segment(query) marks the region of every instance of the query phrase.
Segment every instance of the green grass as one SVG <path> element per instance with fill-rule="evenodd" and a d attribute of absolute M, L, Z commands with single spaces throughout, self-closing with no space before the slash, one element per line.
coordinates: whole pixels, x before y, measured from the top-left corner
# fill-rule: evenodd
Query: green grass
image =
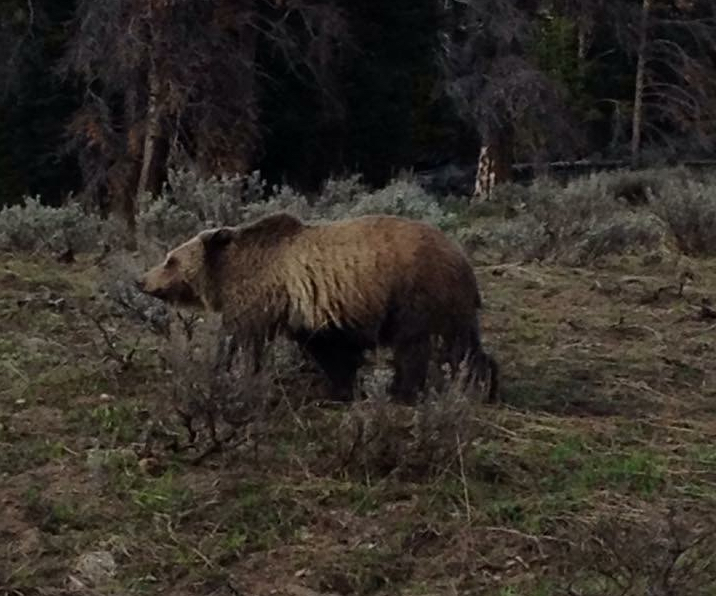
<path fill-rule="evenodd" d="M 175 514 L 189 507 L 194 501 L 194 496 L 191 489 L 181 478 L 177 478 L 174 473 L 168 472 L 156 479 L 145 479 L 139 487 L 129 489 L 129 494 L 132 503 L 140 514 Z"/>
<path fill-rule="evenodd" d="M 32 437 L 25 437 L 5 431 L 0 431 L 0 442 L 10 445 L 4 451 L 3 456 L 0 460 L 0 474 L 12 475 L 39 467 L 50 462 L 58 461 L 67 456 L 63 442 L 38 436 Z"/>

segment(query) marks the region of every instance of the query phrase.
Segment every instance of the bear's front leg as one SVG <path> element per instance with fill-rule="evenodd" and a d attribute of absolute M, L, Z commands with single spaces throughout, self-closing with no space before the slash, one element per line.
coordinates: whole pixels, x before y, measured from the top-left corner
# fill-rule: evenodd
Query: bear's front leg
<path fill-rule="evenodd" d="M 364 350 L 362 346 L 343 337 L 337 332 L 331 333 L 318 333 L 308 338 L 303 344 L 304 349 L 309 353 L 326 375 L 331 385 L 331 399 L 338 401 L 352 401 L 356 393 L 356 381 L 358 369 L 364 364 Z"/>

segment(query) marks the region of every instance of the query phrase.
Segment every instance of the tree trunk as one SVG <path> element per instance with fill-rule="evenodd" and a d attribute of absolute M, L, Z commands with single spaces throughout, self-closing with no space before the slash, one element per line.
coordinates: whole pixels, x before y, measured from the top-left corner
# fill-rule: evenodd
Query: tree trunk
<path fill-rule="evenodd" d="M 590 31 L 591 25 L 586 19 L 586 17 L 582 17 L 579 21 L 578 25 L 577 44 L 577 62 L 578 78 L 581 92 L 586 82 L 586 70 L 587 64 L 586 59 L 590 41 Z"/>
<path fill-rule="evenodd" d="M 132 250 L 136 249 L 136 184 L 139 172 L 139 163 L 128 156 L 114 163 L 109 169 L 107 174 L 108 182 L 108 193 L 110 200 L 110 210 L 121 219 L 126 226 L 125 248 Z"/>
<path fill-rule="evenodd" d="M 137 195 L 152 189 L 149 186 L 150 177 L 156 178 L 156 175 L 152 174 L 152 170 L 160 166 L 157 153 L 158 141 L 161 135 L 161 112 L 159 102 L 160 83 L 154 60 L 150 60 L 150 67 L 148 75 L 149 94 L 146 121 L 146 127 L 141 167 L 137 189 Z"/>
<path fill-rule="evenodd" d="M 473 199 L 479 201 L 489 200 L 492 196 L 493 189 L 497 184 L 507 181 L 511 178 L 512 152 L 512 136 L 506 127 L 498 133 L 486 135 L 486 141 L 480 149 Z"/>
<path fill-rule="evenodd" d="M 631 162 L 632 168 L 638 167 L 640 162 L 641 136 L 643 117 L 643 96 L 645 80 L 645 72 L 647 57 L 649 15 L 651 7 L 651 0 L 643 0 L 639 32 L 637 67 L 635 85 L 631 147 Z"/>
<path fill-rule="evenodd" d="M 587 50 L 587 28 L 586 24 L 580 21 L 578 28 L 578 45 L 577 52 L 578 66 L 580 73 L 583 71 Z"/>
<path fill-rule="evenodd" d="M 492 157 L 492 148 L 488 145 L 483 145 L 480 149 L 474 192 L 472 197 L 477 200 L 489 200 L 495 180 L 494 165 L 494 161 Z"/>
<path fill-rule="evenodd" d="M 195 162 L 203 176 L 207 176 L 225 173 L 237 173 L 246 174 L 250 172 L 254 161 L 258 138 L 259 129 L 257 121 L 258 107 L 258 98 L 256 81 L 258 41 L 259 35 L 256 27 L 251 23 L 239 29 L 240 46 L 237 51 L 237 63 L 243 66 L 241 72 L 236 75 L 240 94 L 238 102 L 242 107 L 234 123 L 221 130 L 215 130 L 213 121 L 210 128 L 197 130 Z"/>

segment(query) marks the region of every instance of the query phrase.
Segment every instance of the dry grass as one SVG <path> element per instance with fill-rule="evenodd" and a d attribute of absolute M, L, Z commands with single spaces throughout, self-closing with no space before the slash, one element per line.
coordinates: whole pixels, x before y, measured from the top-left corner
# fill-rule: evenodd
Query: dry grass
<path fill-rule="evenodd" d="M 716 324 L 708 303 L 716 293 L 716 262 L 707 260 L 614 258 L 592 268 L 507 264 L 477 268 L 486 303 L 484 340 L 502 363 L 506 404 L 490 407 L 451 396 L 413 409 L 385 404 L 378 395 L 349 407 L 327 407 L 308 399 L 282 364 L 274 367 L 274 406 L 244 425 L 224 449 L 195 464 L 191 453 L 171 449 L 187 441 L 187 431 L 173 411 L 177 378 L 201 381 L 190 369 L 170 375 L 162 336 L 118 313 L 97 296 L 98 270 L 89 260 L 62 266 L 50 261 L 6 256 L 0 262 L 0 436 L 0 594 L 266 594 L 480 594 L 511 595 L 712 594 L 715 588 L 716 374 L 712 366 Z"/>

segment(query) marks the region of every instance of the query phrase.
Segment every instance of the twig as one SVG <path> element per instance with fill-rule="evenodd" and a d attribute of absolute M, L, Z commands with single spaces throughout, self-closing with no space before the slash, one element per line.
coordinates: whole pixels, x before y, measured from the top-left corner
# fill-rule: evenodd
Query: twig
<path fill-rule="evenodd" d="M 131 364 L 132 359 L 140 342 L 140 338 L 138 338 L 131 350 L 125 354 L 121 354 L 116 348 L 112 338 L 109 333 L 99 320 L 98 318 L 85 311 L 81 311 L 81 313 L 88 317 L 95 325 L 101 333 L 108 351 L 108 355 L 114 360 L 120 364 L 123 370 L 126 370 Z"/>
<path fill-rule="evenodd" d="M 215 434 L 212 438 L 212 444 L 200 454 L 190 460 L 191 465 L 198 465 L 204 461 L 209 456 L 222 451 L 225 443 L 231 440 L 237 432 L 232 428 L 224 438 L 218 438 Z"/>
<path fill-rule="evenodd" d="M 8 360 L 4 360 L 3 363 L 10 371 L 14 373 L 21 378 L 24 382 L 27 387 L 30 383 L 30 378 L 21 371 L 13 364 Z"/>
<path fill-rule="evenodd" d="M 467 522 L 471 524 L 472 520 L 468 486 L 466 477 L 463 457 L 462 452 L 462 446 L 458 432 L 456 432 L 456 443 L 461 479 L 463 487 L 463 494 L 465 502 Z"/>
<path fill-rule="evenodd" d="M 516 529 L 500 526 L 486 526 L 483 529 L 489 532 L 499 532 L 513 535 L 533 542 L 537 547 L 541 557 L 545 556 L 542 547 L 542 540 L 569 545 L 571 547 L 575 547 L 575 544 L 569 540 L 548 535 L 541 535 L 539 536 L 522 532 Z"/>
<path fill-rule="evenodd" d="M 480 417 L 475 417 L 475 420 L 482 424 L 490 427 L 497 431 L 506 435 L 512 438 L 519 438 L 519 433 L 513 431 L 503 426 Z"/>

